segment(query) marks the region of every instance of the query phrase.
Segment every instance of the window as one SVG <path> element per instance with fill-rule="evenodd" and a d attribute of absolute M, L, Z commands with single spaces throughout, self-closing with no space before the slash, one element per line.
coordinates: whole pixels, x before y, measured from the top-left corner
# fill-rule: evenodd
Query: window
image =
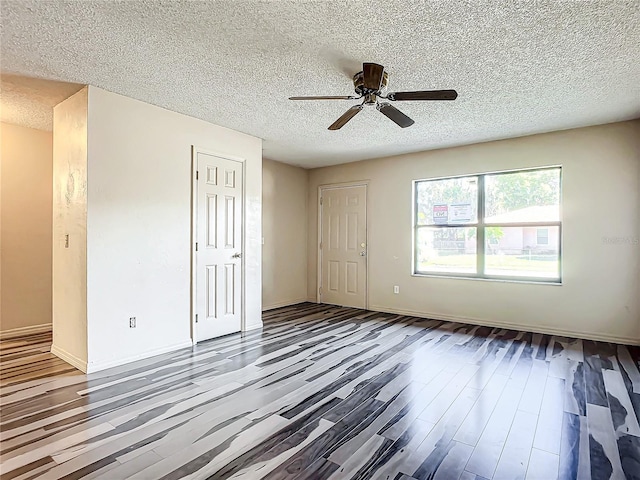
<path fill-rule="evenodd" d="M 547 228 L 538 228 L 537 231 L 537 245 L 548 245 L 549 241 L 549 229 Z"/>
<path fill-rule="evenodd" d="M 430 180 L 414 181 L 414 274 L 531 280 L 556 282 L 560 280 L 561 223 L 560 208 L 561 167 L 554 167 Z"/>

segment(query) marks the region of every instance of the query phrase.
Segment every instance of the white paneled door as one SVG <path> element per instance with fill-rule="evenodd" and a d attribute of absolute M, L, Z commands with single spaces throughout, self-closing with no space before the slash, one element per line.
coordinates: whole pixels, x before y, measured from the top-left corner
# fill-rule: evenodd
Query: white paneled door
<path fill-rule="evenodd" d="M 319 295 L 321 303 L 332 304 L 366 309 L 367 289 L 367 246 L 366 213 L 366 184 L 346 187 L 321 187 L 320 198 L 321 221 L 319 251 L 321 275 Z"/>
<path fill-rule="evenodd" d="M 242 326 L 242 285 L 243 265 L 242 256 L 243 234 L 242 230 L 243 194 L 243 163 L 196 151 L 196 217 L 195 288 L 196 340 L 200 341 L 240 331 Z"/>

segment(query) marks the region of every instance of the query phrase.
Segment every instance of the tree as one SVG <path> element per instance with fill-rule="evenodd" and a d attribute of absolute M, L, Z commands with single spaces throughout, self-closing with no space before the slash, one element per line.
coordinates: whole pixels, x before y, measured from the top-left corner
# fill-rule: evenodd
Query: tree
<path fill-rule="evenodd" d="M 485 177 L 486 216 L 492 216 L 533 206 L 559 205 L 560 183 L 560 175 L 558 169 L 541 170 L 492 175 Z"/>

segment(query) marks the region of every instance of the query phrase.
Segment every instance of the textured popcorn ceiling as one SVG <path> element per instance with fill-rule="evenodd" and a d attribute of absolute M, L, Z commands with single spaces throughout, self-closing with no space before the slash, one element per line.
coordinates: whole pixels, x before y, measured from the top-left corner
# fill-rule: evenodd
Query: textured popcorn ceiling
<path fill-rule="evenodd" d="M 401 0 L 373 1 L 115 1 L 2 1 L 1 67 L 3 72 L 82 84 L 90 84 L 263 138 L 265 157 L 309 167 L 630 119 L 640 117 L 640 1 L 423 1 Z M 366 109 L 339 132 L 330 132 L 326 128 L 354 102 L 293 102 L 286 99 L 292 95 L 351 95 L 351 77 L 365 60 L 385 64 L 390 74 L 390 90 L 456 88 L 460 97 L 454 102 L 395 102 L 396 106 L 416 120 L 415 126 L 402 130 L 374 109 Z"/>
<path fill-rule="evenodd" d="M 77 92 L 83 85 L 24 77 L 15 75 L 1 74 L 0 79 L 0 121 L 4 122 L 42 130 L 52 130 L 53 106 Z"/>

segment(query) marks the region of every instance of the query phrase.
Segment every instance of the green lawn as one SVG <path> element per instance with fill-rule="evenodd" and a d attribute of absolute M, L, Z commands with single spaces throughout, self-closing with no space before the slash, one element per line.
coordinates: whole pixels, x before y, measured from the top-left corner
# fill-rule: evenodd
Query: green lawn
<path fill-rule="evenodd" d="M 486 268 L 488 273 L 497 274 L 519 274 L 525 276 L 529 273 L 534 273 L 545 276 L 555 276 L 558 271 L 558 264 L 556 259 L 551 260 L 529 259 L 521 255 L 488 255 L 486 258 Z M 475 256 L 469 255 L 446 255 L 442 256 L 433 256 L 427 261 L 422 261 L 419 266 L 421 271 L 447 271 L 456 272 L 475 271 L 476 261 Z"/>

